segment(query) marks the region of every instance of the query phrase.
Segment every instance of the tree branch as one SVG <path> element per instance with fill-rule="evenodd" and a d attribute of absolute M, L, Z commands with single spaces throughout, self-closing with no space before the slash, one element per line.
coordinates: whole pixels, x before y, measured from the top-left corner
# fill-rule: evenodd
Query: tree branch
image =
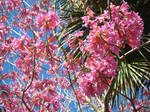
<path fill-rule="evenodd" d="M 112 93 L 115 82 L 115 77 L 112 81 L 112 82 L 108 90 L 104 99 L 104 112 L 110 112 L 109 109 L 109 102 L 111 97 L 111 93 Z"/>
<path fill-rule="evenodd" d="M 25 92 L 29 89 L 33 82 L 34 78 L 35 71 L 36 63 L 36 48 L 34 46 L 34 49 L 33 54 L 34 52 L 33 57 L 33 64 L 32 73 L 32 77 L 30 82 L 28 86 L 24 88 L 22 95 L 22 101 L 24 105 L 25 105 L 29 112 L 33 112 L 32 111 L 27 104 L 24 99 Z M 36 35 L 34 35 L 34 43 L 36 43 L 36 37 L 35 39 Z"/>
<path fill-rule="evenodd" d="M 145 47 L 149 45 L 150 45 L 150 40 L 147 41 L 147 42 L 143 44 L 138 47 L 136 47 L 132 49 L 126 53 L 124 54 L 120 57 L 119 58 L 120 61 L 124 59 L 125 57 L 138 50 L 143 47 Z"/>
<path fill-rule="evenodd" d="M 90 104 L 91 105 L 95 112 L 99 112 L 101 111 L 97 108 L 99 107 L 97 106 L 92 102 L 90 100 L 86 95 L 85 98 L 89 105 Z"/>

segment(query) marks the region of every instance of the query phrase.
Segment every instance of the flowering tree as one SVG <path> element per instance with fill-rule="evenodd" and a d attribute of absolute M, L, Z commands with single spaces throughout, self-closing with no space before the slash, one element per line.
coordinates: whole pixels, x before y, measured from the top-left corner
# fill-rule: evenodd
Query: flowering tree
<path fill-rule="evenodd" d="M 1 75 L 0 79 L 1 83 L 0 88 L 0 107 L 2 111 L 15 112 L 42 112 L 89 111 L 102 111 L 106 112 L 113 111 L 113 107 L 118 104 L 118 111 L 133 111 L 138 112 L 149 111 L 149 102 L 147 98 L 149 97 L 148 86 L 150 73 L 149 72 L 150 63 L 143 50 L 150 51 L 150 44 L 149 35 L 143 35 L 144 23 L 139 14 L 131 10 L 130 6 L 123 0 L 118 6 L 116 2 L 104 1 L 100 3 L 101 8 L 100 12 L 93 11 L 94 2 L 93 6 L 80 0 L 73 0 L 69 1 L 59 0 L 52 1 L 46 0 L 1 0 L 0 4 L 0 71 Z M 139 51 L 137 59 L 135 60 L 128 60 L 132 54 L 133 57 Z M 81 10 L 80 16 L 77 16 L 77 11 Z M 145 95 L 143 99 L 137 97 L 141 95 Z M 143 90 L 143 94 L 139 93 Z"/>

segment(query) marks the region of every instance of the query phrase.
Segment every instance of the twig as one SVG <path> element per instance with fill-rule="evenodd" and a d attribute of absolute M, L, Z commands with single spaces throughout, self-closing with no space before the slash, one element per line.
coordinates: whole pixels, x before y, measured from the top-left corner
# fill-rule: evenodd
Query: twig
<path fill-rule="evenodd" d="M 70 74 L 68 70 L 67 69 L 68 72 L 70 84 L 75 96 L 77 100 L 80 111 L 81 112 L 82 112 L 81 108 L 80 103 L 75 90 L 73 86 Z"/>
<path fill-rule="evenodd" d="M 28 110 L 30 112 L 32 112 L 30 108 L 29 108 L 27 104 L 24 100 L 24 96 L 26 91 L 29 89 L 33 82 L 35 72 L 36 60 L 36 48 L 34 46 L 34 49 L 33 54 L 34 52 L 33 57 L 33 63 L 32 74 L 32 78 L 29 84 L 23 91 L 22 97 L 22 101 Z M 36 37 L 35 39 L 36 35 L 34 33 L 34 43 L 36 43 Z"/>
<path fill-rule="evenodd" d="M 147 47 L 145 46 L 150 45 L 150 40 L 148 41 L 147 42 L 143 44 L 138 47 L 136 47 L 132 49 L 126 53 L 122 55 L 119 59 L 121 61 L 122 60 L 127 56 L 139 49 L 143 47 Z"/>
<path fill-rule="evenodd" d="M 36 48 L 34 48 L 34 62 L 32 72 L 32 78 L 29 84 L 23 91 L 22 97 L 22 101 L 28 110 L 30 112 L 32 112 L 30 108 L 29 108 L 27 104 L 24 100 L 24 96 L 26 91 L 29 89 L 33 82 L 35 71 L 35 64 L 36 66 L 35 61 L 35 54 Z"/>
<path fill-rule="evenodd" d="M 109 109 L 109 102 L 111 97 L 111 93 L 112 93 L 115 82 L 115 77 L 112 81 L 112 82 L 108 90 L 104 99 L 104 112 L 110 112 Z"/>
<path fill-rule="evenodd" d="M 100 111 L 96 105 L 92 102 L 90 100 L 86 95 L 85 97 L 86 101 L 91 105 L 95 112 L 100 112 Z"/>
<path fill-rule="evenodd" d="M 82 112 L 82 111 L 79 100 L 77 96 L 76 92 L 73 86 L 71 78 L 70 73 L 68 70 L 68 67 L 67 70 L 69 77 L 69 81 L 72 89 L 77 100 L 79 109 L 80 109 L 80 112 Z M 67 58 L 66 53 L 63 48 L 62 46 L 61 49 L 64 56 L 64 60 L 67 61 Z M 59 48 L 61 46 L 60 42 L 57 37 L 56 39 L 59 45 Z M 60 34 L 60 36 L 61 36 L 61 35 Z"/>
<path fill-rule="evenodd" d="M 110 6 L 110 0 L 107 0 L 107 3 L 109 12 L 110 20 L 112 20 L 112 18 Z"/>

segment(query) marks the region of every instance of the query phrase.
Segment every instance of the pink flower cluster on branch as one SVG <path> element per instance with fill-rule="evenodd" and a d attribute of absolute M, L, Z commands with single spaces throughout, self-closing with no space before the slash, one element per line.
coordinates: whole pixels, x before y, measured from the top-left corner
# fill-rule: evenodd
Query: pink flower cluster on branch
<path fill-rule="evenodd" d="M 43 13 L 39 14 L 38 15 L 36 19 L 36 21 L 38 28 L 41 28 L 43 30 L 48 30 L 53 29 L 57 27 L 58 27 L 59 23 L 59 17 L 54 13 L 56 12 L 50 11 L 48 13 L 42 14 Z"/>
<path fill-rule="evenodd" d="M 115 78 L 116 74 L 119 69 L 118 65 L 118 61 L 117 59 L 121 48 L 124 48 L 126 44 L 133 48 L 139 46 L 142 33 L 144 28 L 143 26 L 143 22 L 140 16 L 136 12 L 128 10 L 130 9 L 128 5 L 124 0 L 121 6 L 116 6 L 111 3 L 110 8 L 110 10 L 105 10 L 103 14 L 98 16 L 94 16 L 94 12 L 89 9 L 87 9 L 87 16 L 82 17 L 82 19 L 84 23 L 83 27 L 90 29 L 89 33 L 85 40 L 84 41 L 78 40 L 80 44 L 80 49 L 82 53 L 86 55 L 87 59 L 83 65 L 90 70 L 86 73 L 84 69 L 81 73 L 78 77 L 78 82 L 80 87 L 82 91 L 83 92 L 88 96 L 102 95 L 107 88 L 111 81 L 110 80 L 111 78 Z M 66 43 L 72 48 L 76 48 L 77 46 L 75 43 L 76 39 L 73 38 L 79 38 L 80 34 L 81 30 L 80 32 L 76 32 L 72 37 L 74 37 L 68 40 L 70 41 Z"/>
<path fill-rule="evenodd" d="M 56 40 L 52 34 L 55 29 L 60 26 L 59 18 L 53 10 L 49 9 L 49 12 L 45 11 L 44 6 L 42 8 L 36 4 L 31 7 L 26 6 L 26 1 L 14 0 L 8 0 L 4 1 L 0 1 L 0 11 L 4 14 L 0 15 L 0 68 L 0 72 L 7 69 L 8 75 L 7 73 L 2 75 L 2 80 L 9 79 L 10 83 L 9 85 L 0 85 L 1 92 L 0 95 L 0 100 L 1 106 L 8 111 L 15 112 L 22 112 L 33 111 L 31 112 L 42 111 L 40 112 L 49 111 L 56 112 L 59 110 L 60 106 L 61 95 L 58 93 L 57 89 L 58 85 L 58 81 L 56 73 L 58 70 L 60 62 L 56 54 L 56 50 L 58 49 L 58 45 L 56 44 Z M 41 74 L 42 70 L 44 70 L 51 74 L 44 74 L 44 77 L 42 79 Z M 12 67 L 8 68 L 3 68 L 3 65 Z M 44 68 L 41 67 L 45 64 L 48 66 Z M 50 3 L 45 6 L 49 7 Z M 43 1 L 47 3 L 47 0 Z M 48 76 L 52 76 L 49 79 Z M 47 71 L 52 71 L 51 73 Z M 16 14 L 17 16 L 12 15 Z M 15 33 L 15 35 L 11 33 Z"/>
<path fill-rule="evenodd" d="M 149 102 L 150 92 L 149 91 L 145 91 L 144 89 L 143 93 L 143 97 L 142 95 L 143 98 L 140 99 L 136 98 L 134 100 L 134 105 L 137 112 L 149 112 L 150 110 L 149 106 L 150 108 L 150 100 Z M 134 111 L 134 109 L 131 103 L 131 102 L 128 101 L 127 104 L 122 104 L 119 108 L 119 112 L 126 111 L 124 112 L 132 111 L 130 112 Z"/>

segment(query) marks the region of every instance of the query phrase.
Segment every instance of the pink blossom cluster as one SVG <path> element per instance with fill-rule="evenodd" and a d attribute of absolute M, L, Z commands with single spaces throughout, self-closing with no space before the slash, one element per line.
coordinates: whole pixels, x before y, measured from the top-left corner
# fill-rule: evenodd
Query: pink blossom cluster
<path fill-rule="evenodd" d="M 52 34 L 51 34 L 50 30 L 54 30 L 59 24 L 59 18 L 54 11 L 47 12 L 38 5 L 34 5 L 29 8 L 24 6 L 23 1 L 17 0 L 2 0 L 0 3 L 0 10 L 3 10 L 2 15 L 0 15 L 0 70 L 2 77 L 0 74 L 0 81 L 5 79 L 9 79 L 10 85 L 6 84 L 0 85 L 0 105 L 8 111 L 13 112 L 25 112 L 29 111 L 36 112 L 38 111 L 43 112 L 48 111 L 57 112 L 60 108 L 60 104 L 61 96 L 57 90 L 59 80 L 57 79 L 55 74 L 59 67 L 60 62 L 58 62 L 58 58 L 56 56 L 56 51 L 58 47 L 56 44 L 56 40 Z M 45 70 L 47 72 L 46 76 L 41 78 L 41 72 Z M 15 11 L 16 16 L 12 17 L 11 12 Z M 47 64 L 47 67 L 43 70 L 42 65 Z M 63 78 L 62 84 L 67 81 Z M 48 32 L 46 36 L 47 36 L 45 41 L 45 32 Z M 5 63 L 8 67 L 3 67 Z M 7 73 L 3 74 L 7 68 Z M 61 87 L 65 89 L 67 85 Z M 44 0 L 44 3 L 49 1 Z M 8 23 L 11 22 L 11 25 Z M 47 77 L 52 76 L 49 78 Z"/>
<path fill-rule="evenodd" d="M 48 63 L 48 66 L 50 66 L 50 70 L 55 70 L 54 65 L 58 64 L 57 63 L 56 61 L 50 59 L 48 56 L 46 57 L 45 54 L 49 54 L 48 50 L 53 54 L 54 50 L 55 52 L 54 46 L 52 50 L 51 47 L 47 48 L 44 46 L 44 42 L 38 39 L 36 44 L 34 44 L 34 40 L 26 37 L 23 37 L 19 39 L 13 38 L 12 39 L 11 43 L 9 44 L 11 51 L 11 52 L 15 52 L 19 54 L 20 56 L 16 59 L 14 63 L 19 72 L 13 71 L 14 72 L 8 74 L 8 78 L 13 81 L 13 87 L 9 86 L 7 88 L 2 87 L 0 88 L 4 88 L 5 91 L 2 92 L 1 97 L 1 101 L 4 101 L 2 104 L 3 107 L 13 112 L 23 112 L 28 111 L 24 105 L 21 105 L 22 99 L 21 100 L 22 92 L 26 86 L 23 84 L 29 84 L 33 74 L 34 76 L 34 78 L 32 83 L 30 87 L 26 92 L 24 95 L 24 99 L 27 104 L 30 104 L 30 109 L 33 105 L 34 108 L 39 108 L 42 106 L 43 111 L 52 111 L 57 112 L 60 106 L 60 104 L 58 100 L 60 100 L 61 96 L 57 93 L 56 89 L 57 85 L 57 81 L 53 78 L 51 78 L 48 80 L 44 79 L 40 81 L 40 73 L 43 69 L 41 67 L 43 63 Z M 39 63 L 35 65 L 34 72 L 35 73 L 31 72 L 33 71 L 33 65 L 38 61 L 39 61 Z M 34 58 L 34 49 L 36 46 L 36 50 L 35 52 L 36 56 Z M 5 101 L 7 98 L 11 98 L 10 99 Z M 43 61 L 42 58 L 45 58 Z M 17 78 L 19 79 L 17 81 L 16 77 Z M 10 88 L 12 89 L 10 91 L 9 87 Z M 13 105 L 9 104 L 13 103 Z"/>
<path fill-rule="evenodd" d="M 136 109 L 137 112 L 149 112 L 150 110 L 149 106 L 150 108 L 150 103 L 149 99 L 146 99 L 150 96 L 150 92 L 145 90 L 143 92 L 143 98 L 140 99 L 136 98 L 134 100 L 134 104 L 135 109 L 133 107 L 132 103 L 129 101 L 128 100 L 127 104 L 123 104 L 123 105 L 119 107 L 119 112 L 123 112 L 122 111 L 126 112 L 131 111 L 131 112 L 134 111 Z"/>
<path fill-rule="evenodd" d="M 57 61 L 51 59 L 49 55 L 48 57 L 47 54 L 51 53 L 54 57 L 56 50 L 56 45 L 54 45 L 50 44 L 56 40 L 52 39 L 49 42 L 49 46 L 46 46 L 44 40 L 43 42 L 40 38 L 35 41 L 32 37 L 31 39 L 30 36 L 26 34 L 26 35 L 19 38 L 11 37 L 11 41 L 9 43 L 3 44 L 7 47 L 1 47 L 0 51 L 1 53 L 2 51 L 1 56 L 5 55 L 8 51 L 14 52 L 18 55 L 14 62 L 14 64 L 17 69 L 17 71 L 9 72 L 8 77 L 13 83 L 13 85 L 4 85 L 0 87 L 4 90 L 0 96 L 0 101 L 3 101 L 1 105 L 6 109 L 11 111 L 14 112 L 24 112 L 28 111 L 26 107 L 21 103 L 22 101 L 21 96 L 22 98 L 23 91 L 31 81 L 32 77 L 34 76 L 33 82 L 32 83 L 29 89 L 25 92 L 24 97 L 25 102 L 29 105 L 30 104 L 29 108 L 30 108 L 34 107 L 33 112 L 34 112 L 35 108 L 39 108 L 38 109 L 42 107 L 42 111 L 50 111 L 57 112 L 60 106 L 60 102 L 59 101 L 62 97 L 57 93 L 56 89 L 57 85 L 57 81 L 53 78 L 48 79 L 42 79 L 41 81 L 40 73 L 42 70 L 41 66 L 45 63 L 47 63 L 49 67 L 48 71 L 53 71 L 57 70 L 56 65 L 58 65 Z M 16 56 L 14 55 L 12 54 L 12 56 Z"/>
<path fill-rule="evenodd" d="M 103 15 L 98 16 L 94 16 L 94 12 L 88 9 L 87 10 L 87 16 L 82 17 L 84 24 L 83 26 L 90 29 L 89 35 L 87 36 L 85 41 L 81 44 L 83 44 L 80 49 L 82 53 L 87 55 L 87 58 L 85 63 L 84 64 L 85 68 L 88 68 L 90 71 L 87 73 L 84 72 L 79 78 L 78 76 L 78 82 L 81 89 L 86 95 L 90 96 L 94 96 L 95 94 L 99 95 L 103 94 L 104 90 L 106 90 L 108 86 L 110 81 L 108 81 L 111 77 L 115 78 L 116 74 L 116 73 L 119 69 L 117 59 L 120 49 L 125 47 L 124 46 L 127 44 L 132 47 L 132 48 L 137 47 L 140 45 L 140 41 L 143 30 L 143 22 L 141 18 L 138 14 L 133 11 L 130 11 L 127 3 L 123 1 L 123 4 L 120 6 L 116 6 L 111 3 L 110 8 L 110 12 L 109 14 L 109 10 L 105 10 Z"/>
<path fill-rule="evenodd" d="M 9 11 L 11 11 L 14 10 L 15 8 L 19 8 L 20 10 L 21 0 L 6 0 L 6 1 L 4 1 L 2 0 L 2 5 L 4 5 L 4 6 L 6 5 L 7 8 L 8 8 Z M 4 5 L 4 4 L 6 4 Z"/>
<path fill-rule="evenodd" d="M 58 27 L 59 23 L 59 18 L 54 11 L 49 11 L 49 12 L 44 14 L 42 13 L 37 16 L 36 21 L 38 28 L 41 28 L 43 30 L 48 30 L 53 29 L 57 27 Z"/>
<path fill-rule="evenodd" d="M 33 112 L 37 112 L 35 110 L 35 108 L 39 109 L 42 105 L 42 110 L 40 111 L 50 111 L 57 112 L 60 106 L 60 102 L 58 100 L 62 99 L 61 98 L 61 96 L 57 94 L 57 91 L 55 89 L 56 85 L 54 80 L 50 79 L 50 80 L 43 79 L 45 80 L 40 81 L 36 80 L 30 88 L 24 95 L 24 98 L 25 102 L 28 102 L 30 109 L 33 105 L 34 108 L 32 110 Z M 0 91 L 2 91 L 0 99 L 1 102 L 3 107 L 8 110 L 11 110 L 13 112 L 24 112 L 29 111 L 21 104 L 22 100 L 21 98 L 22 92 L 22 90 L 20 90 L 22 85 L 18 82 L 14 80 L 14 83 L 11 91 L 8 85 L 4 85 L 0 86 L 3 90 Z M 18 75 L 20 75 L 19 73 Z M 10 99 L 7 99 L 8 98 Z"/>
<path fill-rule="evenodd" d="M 6 39 L 6 38 L 10 31 L 10 27 L 6 25 L 6 23 L 9 17 L 5 15 L 1 15 L 0 18 L 0 73 L 3 69 L 3 65 L 5 62 L 5 60 L 4 60 L 8 52 L 9 53 L 10 52 L 9 45 L 8 47 L 9 41 L 10 40 Z"/>
<path fill-rule="evenodd" d="M 83 36 L 84 32 L 85 31 L 79 31 L 75 32 L 76 33 L 69 35 L 72 37 L 70 38 L 66 41 L 67 46 L 68 44 L 70 48 L 76 49 L 78 45 L 77 44 L 76 45 L 77 41 L 81 41 L 79 39 L 79 37 Z"/>
<path fill-rule="evenodd" d="M 10 30 L 10 27 L 6 25 L 6 22 L 8 18 L 8 16 L 4 15 L 3 14 L 0 18 L 0 41 L 4 41 L 2 40 L 6 37 Z"/>

